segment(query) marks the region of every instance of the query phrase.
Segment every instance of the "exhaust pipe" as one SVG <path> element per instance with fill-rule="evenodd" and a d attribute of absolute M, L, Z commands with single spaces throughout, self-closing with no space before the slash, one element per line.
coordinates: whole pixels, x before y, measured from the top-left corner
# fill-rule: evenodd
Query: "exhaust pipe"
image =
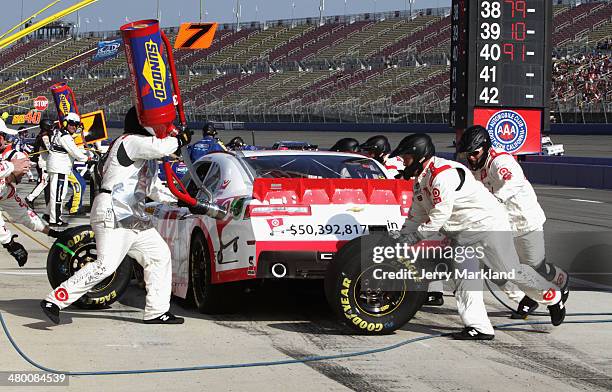
<path fill-rule="evenodd" d="M 272 274 L 275 278 L 281 278 L 285 277 L 287 273 L 287 269 L 285 265 L 281 263 L 276 263 L 272 266 L 271 270 Z"/>

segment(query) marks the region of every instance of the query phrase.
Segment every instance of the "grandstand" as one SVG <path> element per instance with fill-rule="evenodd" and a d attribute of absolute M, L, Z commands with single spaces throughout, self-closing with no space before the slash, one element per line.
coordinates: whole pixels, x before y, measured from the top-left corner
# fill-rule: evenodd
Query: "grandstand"
<path fill-rule="evenodd" d="M 174 50 L 180 83 L 189 119 L 202 119 L 258 121 L 393 122 L 446 122 L 449 93 L 450 8 L 438 8 L 384 13 L 326 17 L 322 26 L 316 18 L 246 23 L 240 30 L 234 24 L 222 24 L 210 49 L 194 51 Z M 1 95 L 17 100 L 21 90 L 33 95 L 49 95 L 49 85 L 65 79 L 74 88 L 79 106 L 86 111 L 104 107 L 109 119 L 119 119 L 131 104 L 129 81 L 124 54 L 103 62 L 95 62 L 90 55 L 74 58 L 79 54 L 94 48 L 99 40 L 119 38 L 119 32 L 91 33 L 48 40 L 29 37 L 2 51 L 0 58 L 1 89 L 20 79 L 34 74 L 55 63 L 67 61 L 62 67 L 27 82 L 26 86 L 7 90 Z M 612 92 L 608 79 L 612 70 L 609 54 L 612 37 L 612 3 L 608 1 L 579 2 L 555 1 L 553 36 L 556 60 L 552 107 L 558 120 L 607 121 Z M 175 28 L 164 29 L 171 39 L 177 34 Z"/>

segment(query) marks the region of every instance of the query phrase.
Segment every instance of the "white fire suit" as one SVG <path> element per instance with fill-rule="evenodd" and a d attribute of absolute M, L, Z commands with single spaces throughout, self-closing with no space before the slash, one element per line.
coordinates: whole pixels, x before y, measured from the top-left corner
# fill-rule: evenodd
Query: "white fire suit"
<path fill-rule="evenodd" d="M 469 169 L 459 163 L 433 156 L 427 163 L 423 171 L 415 180 L 413 190 L 413 198 L 409 216 L 401 231 L 405 235 L 416 231 L 422 239 L 434 238 L 439 232 L 450 238 L 454 246 L 468 246 L 481 249 L 484 257 L 481 261 L 494 272 L 515 272 L 515 279 L 511 279 L 518 287 L 530 295 L 534 300 L 547 305 L 555 304 L 561 300 L 561 292 L 536 272 L 532 267 L 520 264 L 514 245 L 510 226 L 505 209 L 482 184 L 469 175 Z M 468 312 L 482 311 L 483 307 L 466 306 L 466 303 L 476 303 L 473 295 L 482 296 L 483 293 L 463 292 L 459 286 L 456 295 L 459 309 Z M 473 325 L 468 325 L 484 333 L 492 334 L 486 312 L 479 315 L 471 314 L 461 314 L 462 320 L 473 320 Z"/>
<path fill-rule="evenodd" d="M 178 140 L 172 137 L 162 139 L 130 134 L 122 136 L 114 142 L 104 163 L 101 192 L 95 199 L 92 207 L 91 222 L 96 240 L 97 260 L 88 264 L 49 295 L 46 300 L 56 304 L 62 309 L 68 306 L 90 290 L 101 281 L 112 274 L 128 254 L 143 266 L 147 292 L 144 319 L 149 320 L 159 317 L 169 310 L 172 274 L 170 250 L 161 236 L 152 226 L 151 218 L 144 211 L 146 196 L 162 202 L 176 201 L 167 189 L 163 187 L 157 176 L 157 160 L 176 151 L 178 147 Z M 54 295 L 59 291 L 62 295 Z"/>
<path fill-rule="evenodd" d="M 47 170 L 47 162 L 49 153 L 48 152 L 51 148 L 50 139 L 48 135 L 44 135 L 41 137 L 43 146 L 40 146 L 41 149 L 38 153 L 38 158 L 37 162 L 40 170 L 40 176 L 38 184 L 26 198 L 32 203 L 45 189 L 48 185 L 49 181 L 49 176 Z M 47 152 L 39 152 L 45 150 Z"/>
<path fill-rule="evenodd" d="M 2 161 L 0 161 L 0 212 L 2 211 L 9 215 L 16 223 L 19 223 L 34 231 L 42 232 L 46 225 L 38 216 L 35 212 L 28 208 L 27 204 L 19 195 L 14 185 L 6 182 L 6 178 L 11 174 L 14 168 L 13 164 L 9 161 L 14 150 L 9 150 L 2 154 Z M 0 244 L 8 244 L 11 240 L 12 234 L 6 225 L 1 213 L 0 214 Z"/>
<path fill-rule="evenodd" d="M 514 236 L 514 241 L 520 262 L 531 266 L 559 287 L 563 287 L 567 281 L 567 273 L 561 269 L 553 266 L 545 267 L 545 249 L 543 229 L 543 225 L 546 219 L 545 214 L 538 201 L 534 189 L 526 178 L 521 167 L 514 157 L 503 150 L 491 148 L 484 165 L 480 170 L 472 171 L 477 180 L 481 181 L 485 186 L 506 208 Z M 510 298 L 518 302 L 523 298 L 524 294 L 510 284 L 503 288 Z"/>
<path fill-rule="evenodd" d="M 61 219 L 64 204 L 68 189 L 68 177 L 71 173 L 75 159 L 81 161 L 88 161 L 87 155 L 76 145 L 72 136 L 69 132 L 63 129 L 60 129 L 55 131 L 51 139 L 51 143 L 47 165 L 50 183 L 50 200 L 48 205 L 49 223 L 52 224 L 58 223 Z"/>

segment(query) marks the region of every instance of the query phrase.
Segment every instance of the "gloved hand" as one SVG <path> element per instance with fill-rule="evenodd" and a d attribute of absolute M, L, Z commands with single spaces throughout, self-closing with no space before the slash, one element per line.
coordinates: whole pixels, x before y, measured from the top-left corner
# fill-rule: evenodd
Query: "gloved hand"
<path fill-rule="evenodd" d="M 423 239 L 418 232 L 403 233 L 400 231 L 389 231 L 389 236 L 395 240 L 400 243 L 405 243 L 409 246 L 415 245 Z"/>
<path fill-rule="evenodd" d="M 52 229 L 49 229 L 48 233 L 47 234 L 49 237 L 57 239 L 61 234 L 63 232 Z"/>
<path fill-rule="evenodd" d="M 176 137 L 178 141 L 179 147 L 179 149 L 184 146 L 190 144 L 193 133 L 187 126 L 182 126 L 179 130 L 179 132 Z"/>
<path fill-rule="evenodd" d="M 28 257 L 28 253 L 25 248 L 21 244 L 14 241 L 14 239 L 18 237 L 15 233 L 11 238 L 10 242 L 2 245 L 17 261 L 19 266 L 22 267 L 27 263 Z"/>

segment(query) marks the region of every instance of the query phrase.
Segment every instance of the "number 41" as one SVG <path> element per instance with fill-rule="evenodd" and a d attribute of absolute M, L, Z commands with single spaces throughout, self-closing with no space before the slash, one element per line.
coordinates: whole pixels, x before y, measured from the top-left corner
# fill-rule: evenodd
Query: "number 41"
<path fill-rule="evenodd" d="M 486 82 L 489 82 L 489 79 L 491 79 L 491 82 L 495 83 L 496 81 L 496 66 L 484 66 L 480 73 L 479 77 Z"/>

